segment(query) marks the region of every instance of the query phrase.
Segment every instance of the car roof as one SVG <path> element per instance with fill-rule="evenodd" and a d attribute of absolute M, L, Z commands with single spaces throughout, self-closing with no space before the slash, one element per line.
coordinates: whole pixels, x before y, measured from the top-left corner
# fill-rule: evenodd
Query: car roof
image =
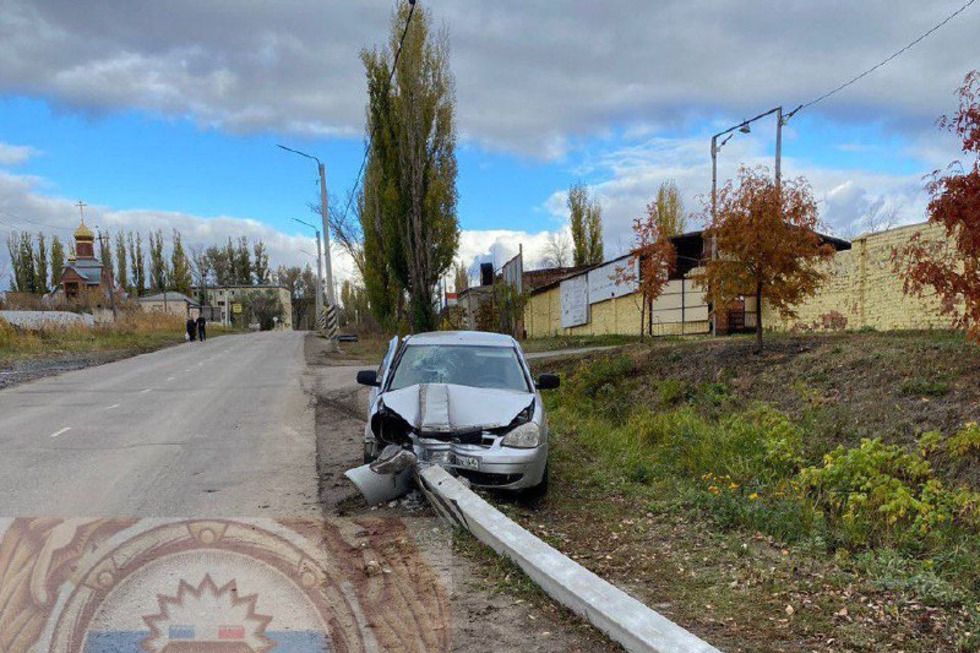
<path fill-rule="evenodd" d="M 439 331 L 418 334 L 410 336 L 404 341 L 408 345 L 459 345 L 480 346 L 513 347 L 517 344 L 513 337 L 503 334 L 475 331 Z"/>

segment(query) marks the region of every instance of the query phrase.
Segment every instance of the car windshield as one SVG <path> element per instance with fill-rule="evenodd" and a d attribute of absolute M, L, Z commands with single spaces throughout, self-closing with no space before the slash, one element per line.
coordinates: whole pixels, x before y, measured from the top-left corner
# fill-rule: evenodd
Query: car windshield
<path fill-rule="evenodd" d="M 529 387 L 515 349 L 507 347 L 449 345 L 408 345 L 394 371 L 388 390 L 395 390 L 423 383 L 444 383 L 483 388 L 503 389 L 527 392 Z"/>

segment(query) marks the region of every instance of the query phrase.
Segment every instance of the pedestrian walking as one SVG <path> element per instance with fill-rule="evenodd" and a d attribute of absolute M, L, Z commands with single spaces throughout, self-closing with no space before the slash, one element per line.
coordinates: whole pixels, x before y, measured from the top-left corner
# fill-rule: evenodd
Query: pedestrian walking
<path fill-rule="evenodd" d="M 192 318 L 188 318 L 186 325 L 187 336 L 189 341 L 193 342 L 195 339 L 197 329 L 196 328 L 196 322 Z"/>
<path fill-rule="evenodd" d="M 198 339 L 202 342 L 206 340 L 206 320 L 202 313 L 198 317 L 196 321 L 197 331 L 198 335 Z"/>

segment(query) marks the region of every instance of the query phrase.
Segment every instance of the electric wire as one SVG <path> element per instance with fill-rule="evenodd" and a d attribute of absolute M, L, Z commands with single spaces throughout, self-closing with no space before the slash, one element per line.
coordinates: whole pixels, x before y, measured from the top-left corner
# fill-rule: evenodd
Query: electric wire
<path fill-rule="evenodd" d="M 818 97 L 802 105 L 793 111 L 790 115 L 814 105 L 832 96 L 866 77 L 906 52 L 940 29 L 976 2 L 976 0 L 969 0 L 938 24 L 919 36 L 911 42 L 874 66 Z"/>
<path fill-rule="evenodd" d="M 357 188 L 365 169 L 367 160 L 378 126 L 376 122 L 372 127 L 360 166 L 348 198 L 340 224 L 345 222 Z M 399 44 L 394 56 L 393 63 L 387 82 L 385 93 L 389 91 L 391 87 L 405 40 L 412 20 L 417 0 L 410 2 L 410 8 L 402 34 L 400 39 Z"/>

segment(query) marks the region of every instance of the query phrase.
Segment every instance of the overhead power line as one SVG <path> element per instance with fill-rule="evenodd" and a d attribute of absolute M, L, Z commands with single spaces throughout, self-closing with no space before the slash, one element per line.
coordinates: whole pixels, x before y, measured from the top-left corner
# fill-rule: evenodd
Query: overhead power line
<path fill-rule="evenodd" d="M 376 122 L 372 127 L 360 166 L 346 204 L 341 222 L 342 225 L 346 219 L 358 185 L 365 169 L 372 143 L 378 127 Z M 398 47 L 395 53 L 392 66 L 385 91 L 386 93 L 390 90 L 405 40 L 412 20 L 417 0 L 409 0 L 410 4 L 410 8 Z"/>
<path fill-rule="evenodd" d="M 940 29 L 976 2 L 976 0 L 968 0 L 965 4 L 949 15 L 944 20 L 916 38 L 911 42 L 874 66 L 845 82 L 832 90 L 800 106 L 793 113 L 811 106 L 826 99 L 859 81 L 895 59 Z"/>
<path fill-rule="evenodd" d="M 31 218 L 27 218 L 12 212 L 6 209 L 0 208 L 0 214 L 6 215 L 10 219 L 16 220 L 36 226 L 45 227 L 45 228 L 62 230 L 68 232 L 73 232 L 72 228 L 61 226 L 44 223 Z M 8 225 L 12 226 L 9 221 L 3 221 Z"/>

